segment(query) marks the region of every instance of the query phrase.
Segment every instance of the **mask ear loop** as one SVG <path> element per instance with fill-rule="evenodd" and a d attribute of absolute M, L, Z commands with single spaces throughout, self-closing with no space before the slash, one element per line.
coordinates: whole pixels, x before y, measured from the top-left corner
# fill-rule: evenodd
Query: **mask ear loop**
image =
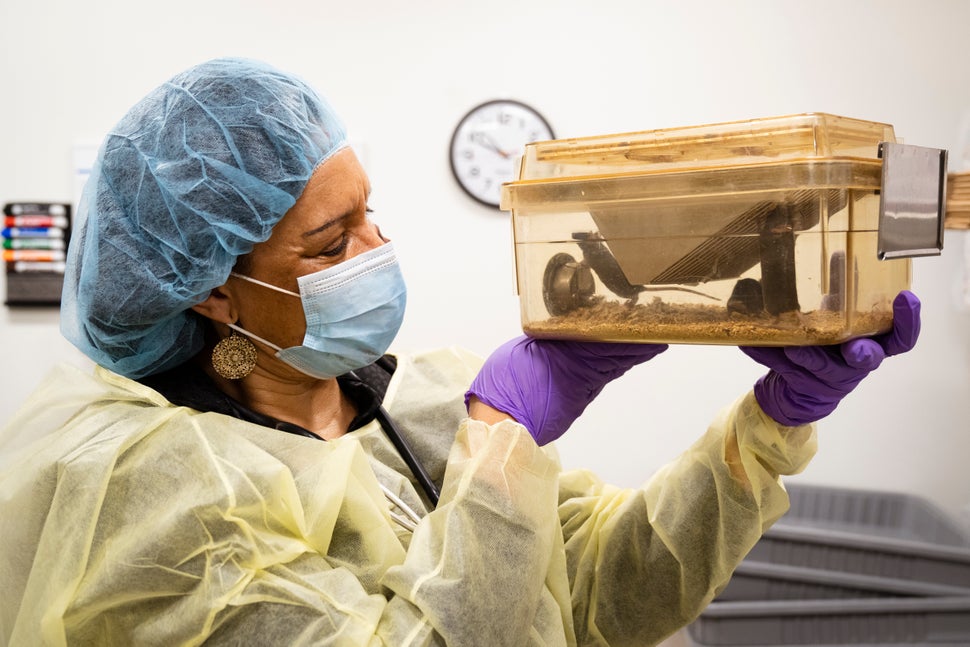
<path fill-rule="evenodd" d="M 273 290 L 279 292 L 299 298 L 302 298 L 300 293 L 294 292 L 247 276 L 234 272 L 230 272 L 230 276 L 244 280 Z"/>
<path fill-rule="evenodd" d="M 234 324 L 230 323 L 226 325 L 231 329 L 234 330 L 275 350 L 278 352 L 282 351 L 281 347 L 238 326 Z"/>
<path fill-rule="evenodd" d="M 238 273 L 234 272 L 230 272 L 230 276 L 237 278 L 271 289 L 275 291 L 302 299 L 300 294 Z M 281 347 L 234 324 L 229 323 L 228 326 L 232 329 L 273 349 L 279 353 L 283 350 Z"/>

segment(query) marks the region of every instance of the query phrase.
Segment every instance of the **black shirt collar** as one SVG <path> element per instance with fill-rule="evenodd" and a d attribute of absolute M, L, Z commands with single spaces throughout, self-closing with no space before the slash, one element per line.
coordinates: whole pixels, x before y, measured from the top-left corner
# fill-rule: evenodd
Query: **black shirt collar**
<path fill-rule="evenodd" d="M 139 382 L 157 391 L 174 404 L 205 412 L 215 412 L 282 431 L 319 439 L 315 434 L 296 424 L 274 418 L 250 409 L 221 391 L 207 374 L 195 362 L 190 361 L 167 371 L 139 379 Z M 341 390 L 355 406 L 357 414 L 348 427 L 348 432 L 361 428 L 375 418 L 381 403 L 386 382 L 372 386 L 353 373 L 336 378 Z M 363 372 L 370 374 L 370 367 Z"/>

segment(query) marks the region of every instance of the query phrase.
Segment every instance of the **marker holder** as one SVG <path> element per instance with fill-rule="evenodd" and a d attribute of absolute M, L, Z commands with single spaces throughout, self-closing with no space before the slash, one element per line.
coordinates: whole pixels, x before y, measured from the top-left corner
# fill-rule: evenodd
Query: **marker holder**
<path fill-rule="evenodd" d="M 3 205 L 2 245 L 6 279 L 5 306 L 59 306 L 66 264 L 66 255 L 71 226 L 71 205 L 66 203 L 26 202 L 14 202 Z"/>

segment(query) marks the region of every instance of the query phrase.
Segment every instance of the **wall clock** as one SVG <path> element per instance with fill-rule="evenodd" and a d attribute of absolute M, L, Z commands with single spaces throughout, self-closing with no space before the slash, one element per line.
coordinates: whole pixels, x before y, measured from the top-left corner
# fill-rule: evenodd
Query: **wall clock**
<path fill-rule="evenodd" d="M 471 197 L 481 203 L 494 208 L 499 206 L 501 184 L 514 179 L 518 161 L 526 144 L 536 141 L 554 139 L 552 128 L 537 110 L 521 102 L 508 99 L 499 99 L 486 102 L 474 107 L 460 120 L 453 133 L 450 145 L 450 164 L 453 175 L 460 187 Z"/>

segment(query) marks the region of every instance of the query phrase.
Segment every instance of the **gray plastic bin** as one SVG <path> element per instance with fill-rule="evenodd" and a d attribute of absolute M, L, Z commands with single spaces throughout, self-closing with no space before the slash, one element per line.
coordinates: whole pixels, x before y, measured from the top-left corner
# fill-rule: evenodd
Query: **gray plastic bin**
<path fill-rule="evenodd" d="M 713 602 L 699 619 L 687 628 L 687 637 L 695 647 L 731 646 L 832 645 L 912 647 L 922 646 L 951 647 L 970 645 L 970 597 L 937 597 L 933 598 L 909 598 L 727 602 Z"/>
<path fill-rule="evenodd" d="M 778 522 L 783 525 L 798 525 L 928 543 L 970 547 L 970 529 L 957 523 L 932 503 L 918 496 L 903 493 L 786 483 L 791 505 L 789 512 Z"/>
<path fill-rule="evenodd" d="M 748 554 L 719 600 L 773 598 L 808 598 L 955 595 L 970 595 L 970 541 L 967 531 L 929 502 L 917 496 L 898 493 L 788 484 L 792 504 L 789 512 L 770 528 Z"/>
<path fill-rule="evenodd" d="M 911 580 L 953 587 L 970 587 L 970 548 L 895 539 L 825 529 L 783 524 L 779 522 L 762 537 L 744 560 L 826 570 L 860 575 Z"/>
<path fill-rule="evenodd" d="M 789 486 L 792 509 L 762 537 L 738 568 L 724 591 L 684 633 L 697 647 L 716 646 L 859 645 L 905 647 L 928 646 L 970 646 L 970 533 L 930 503 L 913 495 L 862 490 L 848 490 L 818 486 Z"/>
<path fill-rule="evenodd" d="M 913 579 L 862 575 L 835 570 L 810 568 L 754 561 L 749 559 L 739 565 L 727 586 L 718 597 L 719 601 L 803 599 L 834 599 L 913 596 L 970 596 L 970 587 L 951 586 Z"/>

